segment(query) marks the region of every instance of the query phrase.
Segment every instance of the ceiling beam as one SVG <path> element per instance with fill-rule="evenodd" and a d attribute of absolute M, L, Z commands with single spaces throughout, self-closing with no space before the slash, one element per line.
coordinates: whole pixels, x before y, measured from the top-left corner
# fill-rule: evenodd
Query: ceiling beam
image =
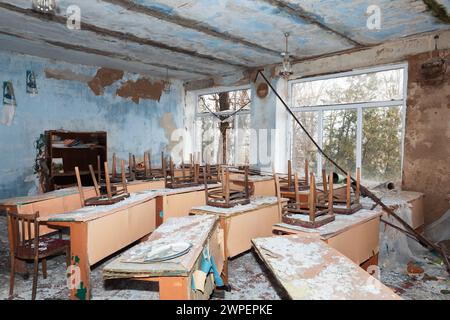
<path fill-rule="evenodd" d="M 83 46 L 66 43 L 44 39 L 38 39 L 20 34 L 14 33 L 9 32 L 0 30 L 0 34 L 3 35 L 15 37 L 23 40 L 32 41 L 40 41 L 46 44 L 70 50 L 91 54 L 107 57 L 128 62 L 134 62 L 153 67 L 178 71 L 205 76 L 212 76 L 211 74 L 207 73 L 200 72 L 196 70 L 181 68 L 169 65 L 156 63 L 151 63 L 143 61 L 138 60 L 125 55 L 114 52 L 91 48 Z"/>
<path fill-rule="evenodd" d="M 280 52 L 251 42 L 243 38 L 226 33 L 220 32 L 213 27 L 203 22 L 191 19 L 174 14 L 167 14 L 158 10 L 139 4 L 129 0 L 103 0 L 101 1 L 117 5 L 125 9 L 139 13 L 145 14 L 152 17 L 187 28 L 227 41 L 240 44 L 258 51 L 267 54 L 279 57 L 280 56 Z"/>
<path fill-rule="evenodd" d="M 80 29 L 90 31 L 102 36 L 107 36 L 119 39 L 125 41 L 133 42 L 138 44 L 145 45 L 186 55 L 215 63 L 229 65 L 239 67 L 247 67 L 246 65 L 199 53 L 195 51 L 169 45 L 149 39 L 139 37 L 128 33 L 124 33 L 100 27 L 87 23 L 81 21 Z M 28 16 L 47 21 L 51 21 L 65 25 L 66 25 L 67 18 L 63 16 L 49 15 L 40 14 L 32 10 L 19 7 L 6 3 L 0 3 L 0 8 L 1 8 Z"/>
<path fill-rule="evenodd" d="M 299 7 L 298 8 L 294 8 L 288 3 L 284 1 L 276 0 L 261 0 L 281 10 L 289 15 L 293 16 L 298 17 L 308 22 L 317 26 L 323 30 L 334 34 L 344 39 L 349 42 L 353 45 L 359 47 L 365 46 L 365 45 L 351 38 L 343 33 L 332 28 L 319 21 L 312 13 L 306 11 Z"/>

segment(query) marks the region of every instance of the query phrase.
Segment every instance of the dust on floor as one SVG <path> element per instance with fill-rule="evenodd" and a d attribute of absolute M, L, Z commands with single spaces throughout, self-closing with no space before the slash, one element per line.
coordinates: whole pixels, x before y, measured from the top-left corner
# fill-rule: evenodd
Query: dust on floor
<path fill-rule="evenodd" d="M 249 252 L 229 261 L 229 282 L 232 288 L 231 292 L 225 292 L 225 299 L 234 300 L 252 299 L 259 300 L 274 300 L 287 298 L 286 294 L 273 277 L 253 252 Z M 393 288 L 405 299 L 450 299 L 450 295 L 445 293 L 450 288 L 448 277 L 443 268 L 431 262 L 422 266 L 425 270 L 425 277 L 421 280 L 413 280 L 406 274 L 391 272 L 381 271 L 381 281 Z M 102 267 L 114 259 L 115 255 L 93 267 L 91 274 L 92 294 L 92 300 L 151 300 L 159 298 L 157 283 L 124 280 L 114 280 L 102 281 Z M 65 256 L 59 256 L 48 260 L 48 279 L 43 279 L 41 269 L 38 282 L 37 299 L 68 299 L 69 291 L 66 283 L 65 270 Z M 10 264 L 6 217 L 0 214 L 0 299 L 8 299 L 9 293 L 9 282 Z M 26 281 L 22 275 L 16 275 L 13 299 L 31 299 L 31 276 Z"/>

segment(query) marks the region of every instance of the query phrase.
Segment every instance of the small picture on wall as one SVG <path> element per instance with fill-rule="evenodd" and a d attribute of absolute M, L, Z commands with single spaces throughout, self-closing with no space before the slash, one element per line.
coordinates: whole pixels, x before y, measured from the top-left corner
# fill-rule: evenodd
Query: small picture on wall
<path fill-rule="evenodd" d="M 11 125 L 14 118 L 16 105 L 16 101 L 13 88 L 13 85 L 11 81 L 4 81 L 3 84 L 3 106 L 1 114 L 1 123 L 7 126 Z"/>
<path fill-rule="evenodd" d="M 27 70 L 26 73 L 26 91 L 29 95 L 30 94 L 34 95 L 38 93 L 36 81 L 36 77 L 34 71 L 30 70 Z"/>
<path fill-rule="evenodd" d="M 16 101 L 14 93 L 13 85 L 11 81 L 4 81 L 3 84 L 3 105 L 16 105 Z"/>

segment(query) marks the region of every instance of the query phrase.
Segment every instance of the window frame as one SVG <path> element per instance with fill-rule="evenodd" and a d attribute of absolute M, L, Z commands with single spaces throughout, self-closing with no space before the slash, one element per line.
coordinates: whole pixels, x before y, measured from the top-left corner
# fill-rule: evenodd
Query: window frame
<path fill-rule="evenodd" d="M 199 90 L 194 91 L 195 103 L 195 111 L 193 133 L 193 146 L 194 154 L 201 154 L 202 150 L 198 150 L 199 141 L 197 141 L 197 119 L 205 117 L 211 117 L 215 118 L 215 116 L 209 112 L 199 112 L 199 97 L 205 95 L 244 90 L 250 90 L 250 93 L 252 93 L 252 89 L 251 85 L 247 84 L 247 85 L 224 87 L 211 88 Z M 233 120 L 234 129 L 238 127 L 238 115 L 251 115 L 251 109 L 253 101 L 253 97 L 254 96 L 250 95 L 251 102 L 250 103 L 250 109 L 244 109 L 238 112 Z M 226 115 L 231 114 L 236 111 L 226 111 L 216 112 L 217 115 Z M 234 156 L 233 154 L 234 163 L 238 158 L 238 148 L 234 148 Z M 234 141 L 238 141 L 239 136 L 238 135 L 239 130 L 234 130 Z"/>
<path fill-rule="evenodd" d="M 408 62 L 391 64 L 373 67 L 357 69 L 350 71 L 296 79 L 288 81 L 288 100 L 291 106 L 291 110 L 295 113 L 302 112 L 318 112 L 318 144 L 322 149 L 323 145 L 323 116 L 325 111 L 337 110 L 354 109 L 357 111 L 356 144 L 356 167 L 361 168 L 361 176 L 363 176 L 362 159 L 363 114 L 363 110 L 367 108 L 394 107 L 401 107 L 401 119 L 402 123 L 401 142 L 401 168 L 400 177 L 403 178 L 404 141 L 405 135 L 408 88 Z M 370 73 L 375 73 L 385 71 L 398 70 L 403 69 L 403 99 L 379 101 L 364 102 L 341 104 L 294 107 L 293 94 L 293 88 L 295 84 L 320 80 L 325 80 L 360 75 Z M 288 125 L 288 155 L 291 160 L 293 156 L 293 137 L 294 133 L 293 126 L 293 118 Z M 320 152 L 317 152 L 317 176 L 322 171 L 322 167 L 324 160 Z"/>

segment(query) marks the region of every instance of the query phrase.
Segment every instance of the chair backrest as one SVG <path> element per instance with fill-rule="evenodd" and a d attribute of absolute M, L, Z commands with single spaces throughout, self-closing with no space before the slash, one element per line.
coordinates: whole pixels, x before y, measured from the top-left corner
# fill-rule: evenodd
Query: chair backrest
<path fill-rule="evenodd" d="M 11 246 L 14 256 L 17 256 L 18 247 L 23 246 L 30 246 L 34 243 L 34 249 L 38 251 L 39 241 L 39 221 L 38 223 L 39 212 L 32 214 L 21 214 L 13 213 L 7 210 L 8 224 L 8 230 L 10 234 L 10 239 L 12 242 Z"/>

